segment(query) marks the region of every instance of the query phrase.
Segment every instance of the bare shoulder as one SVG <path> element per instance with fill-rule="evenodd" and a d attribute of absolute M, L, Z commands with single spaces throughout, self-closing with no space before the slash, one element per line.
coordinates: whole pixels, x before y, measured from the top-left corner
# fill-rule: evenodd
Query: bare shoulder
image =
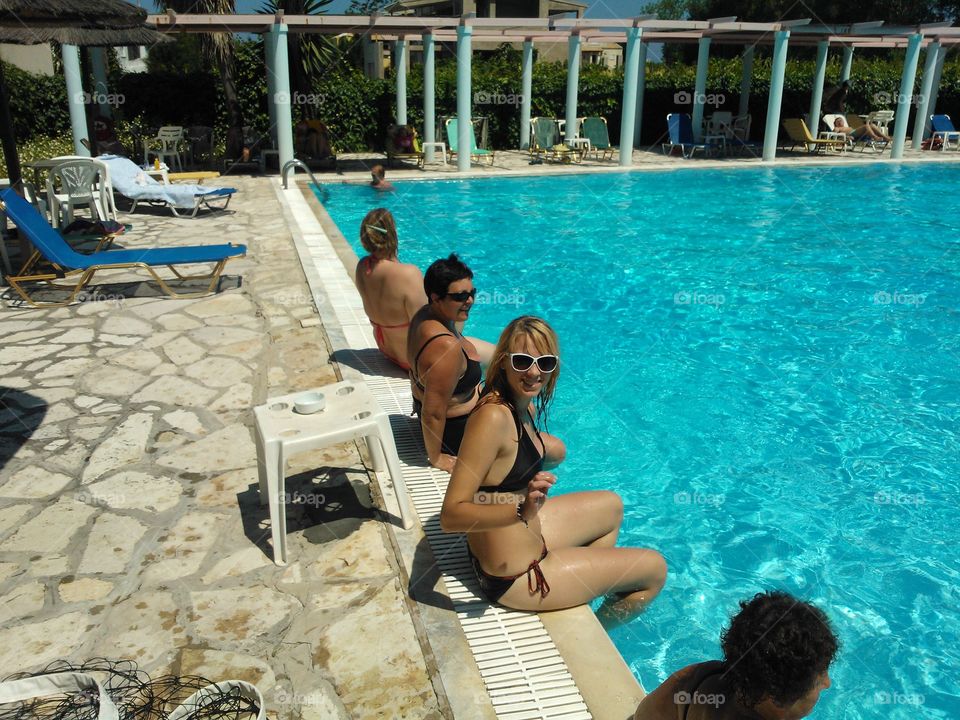
<path fill-rule="evenodd" d="M 471 414 L 470 422 L 488 432 L 499 433 L 514 426 L 509 408 L 504 404 L 494 401 L 485 401 L 478 404 Z"/>
<path fill-rule="evenodd" d="M 673 673 L 660 685 L 648 694 L 639 705 L 632 720 L 675 720 L 677 716 L 677 707 L 678 701 L 682 702 L 683 696 L 695 689 L 705 675 L 718 671 L 722 664 L 718 662 L 712 661 L 687 666 Z M 675 697 L 679 694 L 680 698 Z"/>

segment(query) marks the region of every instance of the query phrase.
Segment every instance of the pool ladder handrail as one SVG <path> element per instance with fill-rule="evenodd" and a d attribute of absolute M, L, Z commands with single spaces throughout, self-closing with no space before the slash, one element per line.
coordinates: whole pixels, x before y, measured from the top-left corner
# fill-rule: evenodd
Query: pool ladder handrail
<path fill-rule="evenodd" d="M 302 168 L 309 176 L 314 185 L 319 186 L 319 183 L 307 165 L 299 159 L 291 159 L 285 163 L 281 171 L 283 188 L 287 190 L 288 173 L 291 169 Z"/>

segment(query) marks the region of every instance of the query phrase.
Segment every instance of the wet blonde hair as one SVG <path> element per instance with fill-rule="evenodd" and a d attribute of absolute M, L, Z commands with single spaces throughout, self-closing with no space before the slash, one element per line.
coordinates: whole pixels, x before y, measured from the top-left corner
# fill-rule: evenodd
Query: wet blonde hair
<path fill-rule="evenodd" d="M 361 224 L 360 237 L 361 244 L 367 252 L 379 258 L 390 258 L 397 254 L 398 246 L 398 240 L 396 227 L 394 219 L 390 211 L 384 208 L 378 208 L 368 212 Z"/>
<path fill-rule="evenodd" d="M 521 352 L 524 341 L 529 338 L 539 354 L 560 356 L 558 336 L 545 320 L 534 316 L 521 316 L 510 322 L 501 334 L 486 372 L 485 385 L 489 400 L 513 406 L 506 373 L 510 363 L 509 355 L 514 352 Z M 541 390 L 535 401 L 537 409 L 537 422 L 542 421 L 545 429 L 547 421 L 547 413 L 560 372 L 560 363 L 552 373 L 548 374 Z"/>

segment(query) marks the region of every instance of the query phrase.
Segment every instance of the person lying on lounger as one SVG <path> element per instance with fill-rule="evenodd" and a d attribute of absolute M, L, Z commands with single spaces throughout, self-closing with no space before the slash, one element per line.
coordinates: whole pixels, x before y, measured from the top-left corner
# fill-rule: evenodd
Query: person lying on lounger
<path fill-rule="evenodd" d="M 563 441 L 545 432 L 545 421 L 560 371 L 558 339 L 551 327 L 541 318 L 526 316 L 513 320 L 501 334 L 487 372 L 484 394 L 471 414 L 441 510 L 440 521 L 443 531 L 466 533 L 470 555 L 483 592 L 490 601 L 518 610 L 538 611 L 557 610 L 585 604 L 602 595 L 608 598 L 598 613 L 607 626 L 629 619 L 652 601 L 664 585 L 668 569 L 663 558 L 656 550 L 615 547 L 623 515 L 621 497 L 610 491 L 582 492 L 547 498 L 558 479 L 548 469 L 563 461 L 566 451 Z"/>
<path fill-rule="evenodd" d="M 829 668 L 836 654 L 839 643 L 825 614 L 817 608 L 780 591 L 770 591 L 740 602 L 740 611 L 721 635 L 723 660 L 697 663 L 676 672 L 643 699 L 634 716 L 634 720 L 755 720 L 797 720 L 810 715 L 822 691 L 830 687 Z"/>
<path fill-rule="evenodd" d="M 386 357 L 404 370 L 409 370 L 407 355 L 408 328 L 415 313 L 426 304 L 422 274 L 417 266 L 400 262 L 398 256 L 398 238 L 394 218 L 388 209 L 378 208 L 369 212 L 361 222 L 360 241 L 368 255 L 360 260 L 355 270 L 355 282 L 362 299 L 365 312 L 373 327 L 377 346 Z"/>
<path fill-rule="evenodd" d="M 874 141 L 886 142 L 890 142 L 890 137 L 886 135 L 876 126 L 871 123 L 866 123 L 862 126 L 855 129 L 848 126 L 842 116 L 839 116 L 834 119 L 834 132 L 843 133 L 855 139 L 865 136 Z"/>

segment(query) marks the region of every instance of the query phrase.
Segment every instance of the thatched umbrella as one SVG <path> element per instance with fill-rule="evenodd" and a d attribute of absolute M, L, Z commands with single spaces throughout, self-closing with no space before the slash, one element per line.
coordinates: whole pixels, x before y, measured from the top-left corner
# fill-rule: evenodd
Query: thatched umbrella
<path fill-rule="evenodd" d="M 146 26 L 147 12 L 123 0 L 0 0 L 0 42 L 20 44 L 37 44 L 54 42 L 83 46 L 150 45 L 167 40 L 164 36 Z M 20 167 L 10 115 L 6 88 L 0 63 L 0 136 L 12 185 L 20 182 Z"/>

